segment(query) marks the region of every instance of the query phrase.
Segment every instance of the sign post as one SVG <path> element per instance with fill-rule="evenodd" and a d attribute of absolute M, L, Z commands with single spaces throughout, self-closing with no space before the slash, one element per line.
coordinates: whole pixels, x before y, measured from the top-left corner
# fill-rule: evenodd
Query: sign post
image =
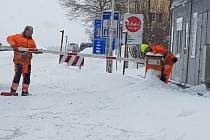
<path fill-rule="evenodd" d="M 128 52 L 125 52 L 128 50 L 127 45 L 127 36 L 128 34 L 129 33 L 125 32 L 125 50 L 124 57 L 127 58 L 128 58 Z M 128 67 L 128 61 L 124 61 L 123 64 L 123 76 L 125 73 L 125 69 L 127 65 Z"/>
<path fill-rule="evenodd" d="M 61 39 L 60 52 L 62 52 L 63 41 L 64 35 L 64 30 L 59 31 L 63 34 L 61 34 Z"/>
<path fill-rule="evenodd" d="M 102 37 L 106 39 L 106 44 L 105 53 L 107 56 L 111 56 L 113 55 L 112 50 L 119 48 L 119 30 L 120 20 L 120 16 L 119 12 L 114 12 L 114 0 L 112 2 L 112 11 L 103 11 L 102 16 Z M 106 67 L 106 71 L 110 73 L 112 72 L 112 60 L 107 60 Z"/>
<path fill-rule="evenodd" d="M 63 41 L 64 35 L 64 30 L 59 31 L 61 32 L 61 39 L 60 52 L 62 52 Z M 60 64 L 60 61 L 59 62 Z"/>
<path fill-rule="evenodd" d="M 112 4 L 111 19 L 110 34 L 110 41 L 109 39 L 110 44 L 109 42 L 108 56 L 113 56 L 112 48 L 113 36 L 113 32 L 114 18 L 114 14 L 115 0 L 112 0 Z M 113 61 L 111 60 L 107 60 L 107 71 L 108 73 L 112 73 L 113 65 Z"/>
<path fill-rule="evenodd" d="M 103 11 L 102 16 L 102 20 L 101 33 L 101 37 L 103 38 L 107 38 L 108 42 L 107 41 L 107 46 L 108 46 L 110 45 L 108 45 L 110 40 L 109 40 L 111 32 L 111 11 Z M 113 40 L 112 38 L 113 42 L 112 43 L 112 50 L 113 50 L 117 48 L 118 48 L 119 44 L 116 43 L 119 43 L 119 32 L 120 20 L 120 16 L 119 12 L 115 11 L 114 14 L 114 18 L 112 30 L 113 38 L 112 36 Z M 108 52 L 107 47 L 106 50 L 106 55 Z"/>
<path fill-rule="evenodd" d="M 131 14 L 127 13 L 123 16 L 125 17 L 124 19 L 123 30 L 128 32 L 128 42 L 126 42 L 130 45 L 135 45 L 140 44 L 142 43 L 143 29 L 143 15 L 141 14 Z"/>
<path fill-rule="evenodd" d="M 123 31 L 128 33 L 126 35 L 127 37 L 122 38 L 126 40 L 123 41 L 128 43 L 127 44 L 126 46 L 125 44 L 125 51 L 124 53 L 125 57 L 128 57 L 128 54 L 127 45 L 139 45 L 142 44 L 143 28 L 143 15 L 141 14 L 134 14 L 127 13 L 125 14 L 124 15 Z M 128 62 L 125 62 L 125 66 L 124 67 L 128 68 Z"/>

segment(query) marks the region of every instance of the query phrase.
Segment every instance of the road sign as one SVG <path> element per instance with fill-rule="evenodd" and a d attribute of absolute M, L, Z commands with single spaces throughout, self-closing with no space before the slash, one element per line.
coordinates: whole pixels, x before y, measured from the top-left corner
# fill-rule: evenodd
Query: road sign
<path fill-rule="evenodd" d="M 111 11 L 103 11 L 102 14 L 102 37 L 109 37 L 110 32 L 109 29 L 110 31 L 111 21 Z M 114 36 L 117 37 L 118 37 L 119 30 L 120 16 L 119 12 L 115 11 L 114 14 L 114 19 L 113 32 L 115 33 Z"/>
<path fill-rule="evenodd" d="M 103 11 L 102 14 L 102 28 L 101 26 L 102 32 L 102 37 L 107 38 L 111 37 L 110 36 L 110 32 L 111 20 L 111 11 Z M 115 11 L 114 14 L 114 22 L 112 34 L 113 34 L 112 49 L 114 49 L 118 48 L 119 44 L 119 32 L 120 20 L 120 16 L 119 12 Z"/>
<path fill-rule="evenodd" d="M 94 24 L 94 33 L 93 48 L 93 53 L 96 54 L 105 54 L 105 51 L 106 39 L 101 37 L 101 19 L 95 19 Z"/>
<path fill-rule="evenodd" d="M 132 14 L 126 13 L 124 16 L 123 31 L 128 32 L 128 38 L 127 43 L 130 44 L 140 44 L 142 43 L 143 27 L 143 15 L 141 14 Z"/>

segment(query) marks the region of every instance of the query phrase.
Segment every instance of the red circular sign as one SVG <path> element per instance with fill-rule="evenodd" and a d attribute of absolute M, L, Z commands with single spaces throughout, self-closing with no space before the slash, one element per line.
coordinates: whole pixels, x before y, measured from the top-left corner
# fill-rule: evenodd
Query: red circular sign
<path fill-rule="evenodd" d="M 128 18 L 125 23 L 126 29 L 131 32 L 137 32 L 141 27 L 141 20 L 138 18 L 134 16 L 132 16 Z"/>

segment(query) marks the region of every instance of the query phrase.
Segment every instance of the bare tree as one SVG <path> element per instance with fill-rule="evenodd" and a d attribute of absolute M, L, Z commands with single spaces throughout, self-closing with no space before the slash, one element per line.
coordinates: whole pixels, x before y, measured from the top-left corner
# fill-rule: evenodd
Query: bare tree
<path fill-rule="evenodd" d="M 142 9 L 140 10 L 141 12 L 144 16 L 144 33 L 143 40 L 154 42 L 158 42 L 165 39 L 168 35 L 169 36 L 170 14 L 170 1 L 168 0 L 141 0 L 140 6 L 138 6 Z"/>
<path fill-rule="evenodd" d="M 153 40 L 157 40 L 158 36 L 167 36 L 169 33 L 168 26 L 169 28 L 169 13 L 170 1 L 168 0 L 130 0 L 130 13 L 140 13 L 144 15 L 144 34 L 143 36 L 144 40 L 152 39 Z M 93 25 L 92 23 L 94 18 L 100 18 L 101 16 L 102 11 L 111 9 L 111 1 L 113 0 L 59 0 L 60 3 L 66 11 L 66 14 L 70 21 L 71 20 L 75 20 L 77 19 L 82 21 L 86 26 L 86 30 L 89 35 L 91 40 L 92 40 L 92 29 Z M 115 10 L 120 12 L 121 16 L 122 15 L 126 12 L 127 12 L 128 6 L 128 0 L 115 0 Z M 154 22 L 151 21 L 151 14 L 154 13 L 160 13 L 161 17 L 161 21 L 156 21 L 154 26 Z M 156 29 L 152 28 L 155 27 Z"/>
<path fill-rule="evenodd" d="M 63 7 L 66 11 L 66 16 L 67 16 L 69 20 L 81 20 L 84 24 L 86 27 L 86 31 L 89 35 L 91 41 L 92 39 L 92 25 L 93 19 L 97 18 L 101 18 L 101 15 L 102 11 L 111 9 L 111 4 L 112 0 L 59 0 L 59 2 Z M 126 5 L 124 1 L 127 1 L 125 0 L 116 0 L 115 10 L 125 12 L 126 8 Z"/>
<path fill-rule="evenodd" d="M 95 18 L 99 18 L 101 16 L 101 12 L 105 10 L 109 10 L 110 8 L 110 0 L 59 0 L 60 4 L 63 6 L 66 11 L 67 14 L 66 14 L 69 18 L 69 20 L 73 20 L 77 19 L 81 20 L 85 23 L 90 23 Z"/>

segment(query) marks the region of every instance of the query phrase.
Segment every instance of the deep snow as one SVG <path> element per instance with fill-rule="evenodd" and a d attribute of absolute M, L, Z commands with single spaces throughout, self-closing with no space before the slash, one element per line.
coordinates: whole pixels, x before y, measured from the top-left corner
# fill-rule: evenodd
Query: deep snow
<path fill-rule="evenodd" d="M 131 63 L 126 71 L 125 77 L 123 76 L 121 67 L 123 63 L 118 63 L 118 71 L 115 70 L 115 66 L 112 74 L 105 73 L 105 60 L 101 59 L 85 58 L 85 65 L 81 70 L 76 67 L 70 67 L 65 64 L 58 64 L 58 55 L 43 54 L 39 55 L 34 55 L 32 69 L 30 91 L 33 96 L 23 97 L 8 97 L 0 96 L 0 140 L 68 140 L 199 140 L 210 140 L 210 114 L 209 110 L 210 104 L 209 92 L 206 93 L 204 85 L 183 89 L 173 84 L 167 85 L 158 80 L 148 78 L 144 79 L 144 66 L 137 69 L 135 64 Z M 2 91 L 9 90 L 13 75 L 12 52 L 1 52 L 0 57 L 0 87 Z M 198 96 L 196 92 L 205 92 L 206 96 L 202 97 Z M 90 53 L 91 49 L 87 49 L 82 53 Z M 21 84 L 19 87 L 19 94 L 21 91 Z"/>

